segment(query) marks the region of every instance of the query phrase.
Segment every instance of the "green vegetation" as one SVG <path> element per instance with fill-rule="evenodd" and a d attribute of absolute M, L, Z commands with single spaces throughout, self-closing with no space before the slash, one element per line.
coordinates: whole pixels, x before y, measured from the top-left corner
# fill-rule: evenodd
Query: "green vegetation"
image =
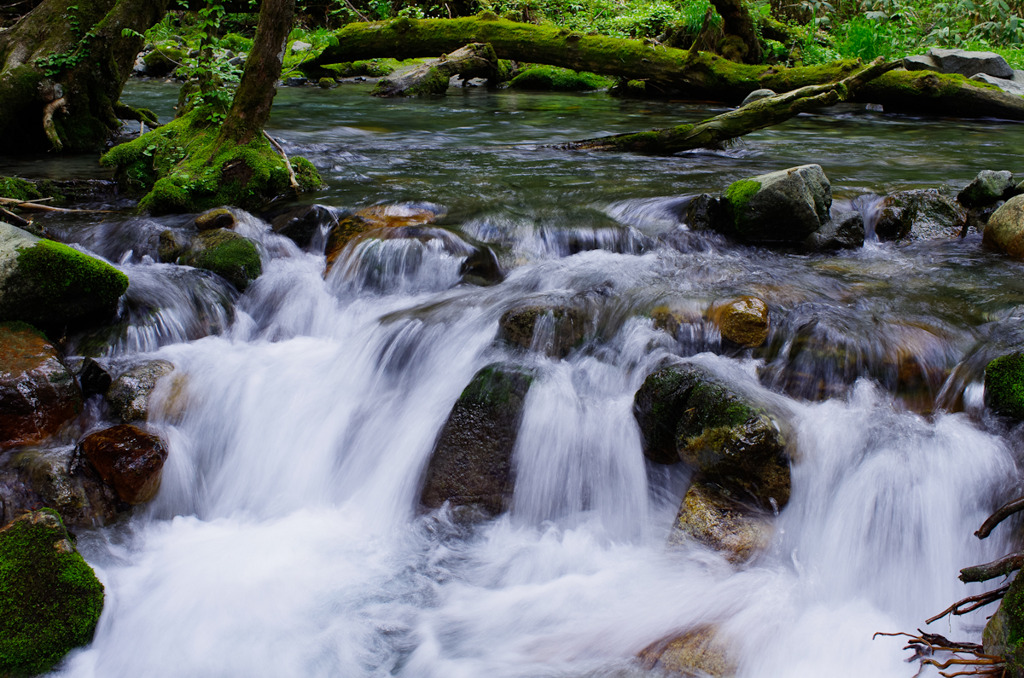
<path fill-rule="evenodd" d="M 609 88 L 615 84 L 613 80 L 591 73 L 574 71 L 567 69 L 548 66 L 535 66 L 522 71 L 511 80 L 509 86 L 516 89 L 546 91 L 589 91 Z"/>
<path fill-rule="evenodd" d="M 997 358 L 989 363 L 985 371 L 985 403 L 997 413 L 1011 417 L 1019 421 L 1024 421 L 1024 353 L 1019 352 Z"/>

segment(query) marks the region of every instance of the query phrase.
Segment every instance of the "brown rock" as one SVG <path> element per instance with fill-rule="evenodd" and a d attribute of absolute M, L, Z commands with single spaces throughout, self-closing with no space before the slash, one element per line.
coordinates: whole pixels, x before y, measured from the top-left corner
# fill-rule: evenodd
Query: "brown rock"
<path fill-rule="evenodd" d="M 160 438 L 132 425 L 119 425 L 91 434 L 79 442 L 80 453 L 93 467 L 104 481 L 114 489 L 120 499 L 129 504 L 139 504 L 151 500 L 156 494 L 160 484 L 162 467 L 167 457 L 167 452 Z"/>
<path fill-rule="evenodd" d="M 1024 195 L 1019 195 L 1010 199 L 995 211 L 989 219 L 984 231 L 983 241 L 986 246 L 1003 252 L 1017 259 L 1024 260 Z"/>
<path fill-rule="evenodd" d="M 669 636 L 653 643 L 641 651 L 637 656 L 644 668 L 649 671 L 656 670 L 670 676 L 681 676 L 687 678 L 730 678 L 736 674 L 736 665 L 727 655 L 725 644 L 717 636 L 717 629 L 713 626 L 702 626 L 678 635 Z"/>
<path fill-rule="evenodd" d="M 195 225 L 198 231 L 204 231 L 222 228 L 229 229 L 233 229 L 237 222 L 235 215 L 227 208 L 222 207 L 209 210 L 201 214 L 195 218 Z"/>
<path fill-rule="evenodd" d="M 709 311 L 709 317 L 719 328 L 724 339 L 743 347 L 751 348 L 763 345 L 767 339 L 769 330 L 769 317 L 767 305 L 759 297 L 745 296 L 728 302 L 713 305 Z"/>
<path fill-rule="evenodd" d="M 398 205 L 374 205 L 360 210 L 349 216 L 338 221 L 337 225 L 333 226 L 328 234 L 325 252 L 327 264 L 326 270 L 329 271 L 348 243 L 357 236 L 370 230 L 424 225 L 433 223 L 444 213 L 430 206 L 396 204 Z"/>
<path fill-rule="evenodd" d="M 30 326 L 22 323 L 0 323 L 0 449 L 35 443 L 53 435 L 63 424 L 81 411 L 82 395 L 74 378 L 61 361 L 55 347 L 40 333 Z"/>
<path fill-rule="evenodd" d="M 691 485 L 680 507 L 673 530 L 669 537 L 669 544 L 681 544 L 691 539 L 722 553 L 730 562 L 739 564 L 747 561 L 767 547 L 772 537 L 773 527 L 769 516 L 763 512 L 741 504 L 724 496 L 713 487 L 700 482 L 696 482 Z"/>

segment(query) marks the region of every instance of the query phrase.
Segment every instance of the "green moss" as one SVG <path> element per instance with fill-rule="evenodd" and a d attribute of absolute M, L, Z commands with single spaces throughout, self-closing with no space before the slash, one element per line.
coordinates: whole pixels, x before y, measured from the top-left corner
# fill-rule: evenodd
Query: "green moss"
<path fill-rule="evenodd" d="M 1024 421 L 1024 353 L 1019 352 L 997 358 L 989 363 L 985 371 L 985 402 L 993 411 L 1020 421 Z"/>
<path fill-rule="evenodd" d="M 738 228 L 738 223 L 746 207 L 750 201 L 760 190 L 761 186 L 760 182 L 748 179 L 733 182 L 726 190 L 723 195 L 725 209 L 727 214 L 732 221 L 734 226 Z"/>
<path fill-rule="evenodd" d="M 44 197 L 32 183 L 15 177 L 0 177 L 0 196 L 17 200 L 29 200 L 38 199 Z"/>
<path fill-rule="evenodd" d="M 295 156 L 290 159 L 291 164 L 301 191 L 305 193 L 315 191 L 325 186 L 322 179 L 312 162 L 305 158 L 300 156 Z"/>
<path fill-rule="evenodd" d="M 461 394 L 459 399 L 459 403 L 471 403 L 490 407 L 507 405 L 513 397 L 521 400 L 533 381 L 533 374 L 524 368 L 504 363 L 495 363 L 480 370 Z"/>
<path fill-rule="evenodd" d="M 49 671 L 69 650 L 90 642 L 103 605 L 103 587 L 89 566 L 73 548 L 58 514 L 49 508 L 13 521 L 0 534 L 0 675 L 16 677 L 37 675 Z"/>
<path fill-rule="evenodd" d="M 395 59 L 387 58 L 381 58 L 326 65 L 322 67 L 338 78 L 363 77 L 384 77 L 391 74 L 401 66 L 401 62 Z"/>
<path fill-rule="evenodd" d="M 610 88 L 614 83 L 612 80 L 592 73 L 574 71 L 567 69 L 548 66 L 536 66 L 523 71 L 513 78 L 510 83 L 510 87 L 517 89 L 545 91 L 587 91 Z"/>
<path fill-rule="evenodd" d="M 252 281 L 262 273 L 262 267 L 259 251 L 253 243 L 235 232 L 224 229 L 202 232 L 193 244 L 193 250 L 180 259 L 182 263 L 214 272 L 229 281 L 237 288 L 244 291 Z"/>

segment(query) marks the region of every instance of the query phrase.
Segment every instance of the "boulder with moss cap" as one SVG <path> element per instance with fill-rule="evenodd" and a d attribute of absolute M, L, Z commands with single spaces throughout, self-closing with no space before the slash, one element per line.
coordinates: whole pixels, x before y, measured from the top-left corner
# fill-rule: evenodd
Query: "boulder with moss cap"
<path fill-rule="evenodd" d="M 773 172 L 738 181 L 730 185 L 721 196 L 721 218 L 716 220 L 715 229 L 748 244 L 799 244 L 829 220 L 829 210 L 832 200 L 830 183 L 819 165 L 811 164 Z"/>
<path fill-rule="evenodd" d="M 990 248 L 1003 252 L 1019 260 L 1024 260 L 1024 195 L 1018 195 L 1007 201 L 992 214 L 984 230 L 983 243 Z"/>

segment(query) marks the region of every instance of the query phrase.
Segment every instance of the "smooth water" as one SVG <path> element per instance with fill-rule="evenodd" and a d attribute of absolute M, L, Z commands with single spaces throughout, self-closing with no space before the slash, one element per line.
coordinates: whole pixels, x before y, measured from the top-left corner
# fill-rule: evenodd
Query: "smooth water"
<path fill-rule="evenodd" d="M 640 676 L 637 651 L 673 633 L 713 624 L 746 678 L 913 675 L 900 638 L 871 638 L 876 631 L 912 631 L 954 601 L 983 589 L 958 583 L 958 568 L 1001 557 L 1010 547 L 1005 526 L 983 543 L 971 535 L 991 510 L 1017 489 L 1017 448 L 979 409 L 980 369 L 1001 347 L 1019 342 L 1024 302 L 1024 266 L 982 251 L 977 233 L 962 241 L 868 246 L 832 256 L 778 254 L 687 231 L 679 216 L 683 196 L 721 190 L 733 179 L 808 162 L 822 163 L 840 199 L 906 187 L 963 186 L 981 169 L 1015 169 L 1024 128 L 995 123 L 891 118 L 857 109 L 799 118 L 721 151 L 662 158 L 558 151 L 538 145 L 692 120 L 714 112 L 697 107 L 580 96 L 459 91 L 442 100 L 380 101 L 356 87 L 281 91 L 271 133 L 316 163 L 331 184 L 315 201 L 342 212 L 378 203 L 429 203 L 445 213 L 437 224 L 450 235 L 357 242 L 326 277 L 323 253 L 303 251 L 246 214 L 239 229 L 261 243 L 265 273 L 241 296 L 206 274 L 153 262 L 158 232 L 189 220 L 110 217 L 98 223 L 53 217 L 48 227 L 121 265 L 131 279 L 126 318 L 105 358 L 115 364 L 140 356 L 171 359 L 177 374 L 161 382 L 150 424 L 168 440 L 170 453 L 158 498 L 118 525 L 80 534 L 80 547 L 107 586 L 107 604 L 93 643 L 70 657 L 58 675 L 101 678 L 149 676 L 392 676 L 424 678 Z M 697 545 L 669 548 L 665 540 L 689 480 L 685 471 L 646 463 L 632 412 L 633 393 L 665 358 L 694 360 L 778 405 L 793 426 L 793 492 L 767 552 L 741 567 Z M 540 375 L 529 392 L 515 454 L 516 488 L 510 513 L 474 528 L 418 508 L 421 477 L 447 413 L 476 370 L 498 359 L 530 364 Z M 494 341 L 501 313 L 519 304 L 569 299 L 588 308 L 591 338 L 563 361 L 515 351 Z M 773 308 L 773 330 L 766 350 L 724 356 L 720 336 L 699 317 L 711 302 L 738 294 L 757 294 Z M 478 242 L 493 246 L 509 276 L 492 288 L 460 284 L 459 265 Z M 927 628 L 953 638 L 977 639 L 985 611 Z M 656 328 L 648 315 L 662 305 L 694 319 L 673 335 Z M 146 84 L 133 94 L 156 108 L 167 105 L 168 90 Z"/>

